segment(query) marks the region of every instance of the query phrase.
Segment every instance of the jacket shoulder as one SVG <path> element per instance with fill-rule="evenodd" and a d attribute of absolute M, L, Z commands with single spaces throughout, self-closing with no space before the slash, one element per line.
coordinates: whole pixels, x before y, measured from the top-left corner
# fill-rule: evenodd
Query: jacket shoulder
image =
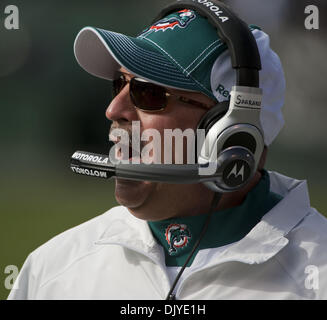
<path fill-rule="evenodd" d="M 320 213 L 314 208 L 311 207 L 308 213 L 291 231 L 288 235 L 289 240 L 299 245 L 304 245 L 306 242 L 312 246 L 318 247 L 323 246 L 327 247 L 327 218 Z M 327 260 L 327 254 L 326 256 L 326 262 Z"/>
<path fill-rule="evenodd" d="M 289 241 L 288 245 L 275 257 L 292 279 L 298 284 L 299 288 L 305 292 L 314 299 L 327 299 L 327 255 L 325 254 L 327 246 L 327 219 L 314 208 L 310 208 L 309 213 L 285 236 Z"/>
<path fill-rule="evenodd" d="M 115 220 L 115 217 L 129 214 L 126 208 L 122 206 L 118 206 L 112 208 L 104 213 L 81 224 L 65 231 L 59 234 L 48 241 L 31 253 L 35 255 L 40 254 L 45 254 L 54 250 L 65 251 L 67 248 L 69 252 L 69 249 L 73 246 L 78 246 L 80 250 L 77 252 L 83 253 L 83 251 L 87 251 L 88 249 L 92 248 L 93 244 L 105 231 L 113 220 Z"/>
<path fill-rule="evenodd" d="M 39 275 L 44 275 L 43 282 L 59 273 L 76 261 L 100 249 L 95 243 L 117 217 L 121 218 L 125 215 L 129 215 L 128 211 L 125 207 L 117 206 L 98 216 L 66 231 L 54 237 L 39 247 L 30 254 L 28 258 L 33 264 L 32 271 Z"/>

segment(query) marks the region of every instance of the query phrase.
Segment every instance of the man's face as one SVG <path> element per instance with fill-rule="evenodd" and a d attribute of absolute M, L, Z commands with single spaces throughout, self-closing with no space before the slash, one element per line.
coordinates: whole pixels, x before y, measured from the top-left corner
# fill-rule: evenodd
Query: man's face
<path fill-rule="evenodd" d="M 167 107 L 163 110 L 156 112 L 146 112 L 135 108 L 130 98 L 129 91 L 129 84 L 127 84 L 117 96 L 111 102 L 106 111 L 106 117 L 113 122 L 111 129 L 124 129 L 131 133 L 132 125 L 132 121 L 138 121 L 140 125 L 140 134 L 149 129 L 156 129 L 162 138 L 161 143 L 161 160 L 165 152 L 174 152 L 174 139 L 173 142 L 173 150 L 165 150 L 164 137 L 164 129 L 181 129 L 182 132 L 188 129 L 196 130 L 197 125 L 201 118 L 214 103 L 211 99 L 200 93 L 189 92 L 167 88 L 167 92 L 206 104 L 208 108 L 201 107 L 180 101 L 174 96 L 169 97 Z M 155 183 L 146 181 L 138 182 L 120 179 L 116 179 L 115 195 L 118 202 L 129 209 L 134 215 L 140 218 L 148 220 L 155 220 L 169 218 L 174 213 L 169 213 L 164 217 L 156 217 L 154 212 L 149 215 L 149 209 L 161 206 L 167 206 L 168 211 L 169 204 L 174 205 L 175 202 L 180 201 L 181 197 L 185 196 L 187 201 L 187 195 L 191 194 L 195 189 L 197 185 L 177 185 L 162 183 Z M 135 76 L 129 73 L 125 70 L 121 69 L 128 80 Z M 152 158 L 157 158 L 154 153 Z"/>

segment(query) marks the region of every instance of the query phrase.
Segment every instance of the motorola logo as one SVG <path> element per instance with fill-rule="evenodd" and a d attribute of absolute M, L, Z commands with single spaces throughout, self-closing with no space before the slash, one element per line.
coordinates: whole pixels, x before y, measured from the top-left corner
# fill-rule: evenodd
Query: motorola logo
<path fill-rule="evenodd" d="M 244 180 L 244 166 L 243 164 L 241 168 L 237 173 L 237 164 L 235 164 L 232 170 L 227 177 L 228 180 L 233 174 L 236 179 L 239 176 L 243 177 L 242 178 L 242 183 Z"/>
<path fill-rule="evenodd" d="M 230 187 L 236 187 L 241 185 L 246 182 L 249 178 L 251 174 L 251 170 L 249 164 L 245 161 L 242 160 L 232 161 L 229 165 L 227 165 L 223 173 L 223 180 L 226 185 Z"/>

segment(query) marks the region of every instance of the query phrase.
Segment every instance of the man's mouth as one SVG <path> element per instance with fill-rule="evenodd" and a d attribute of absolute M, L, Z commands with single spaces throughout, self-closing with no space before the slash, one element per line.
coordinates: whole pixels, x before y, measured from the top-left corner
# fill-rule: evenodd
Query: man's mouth
<path fill-rule="evenodd" d="M 128 141 L 122 142 L 120 137 L 115 137 L 109 134 L 109 140 L 114 144 L 115 152 L 115 159 L 126 162 L 126 161 L 130 162 L 134 161 L 133 162 L 137 161 L 139 164 L 141 160 L 140 145 L 139 143 L 139 150 L 133 145 L 132 140 L 130 137 Z"/>
<path fill-rule="evenodd" d="M 117 159 L 126 161 L 127 159 L 130 163 L 131 161 L 140 160 L 140 152 L 139 152 L 131 147 L 132 146 L 120 146 L 122 147 L 117 147 L 116 151 L 117 157 Z"/>

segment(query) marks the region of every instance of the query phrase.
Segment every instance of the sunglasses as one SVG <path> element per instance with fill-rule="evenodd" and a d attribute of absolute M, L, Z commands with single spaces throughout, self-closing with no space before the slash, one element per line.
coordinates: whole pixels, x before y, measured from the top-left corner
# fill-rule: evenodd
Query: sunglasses
<path fill-rule="evenodd" d="M 121 74 L 119 78 L 115 79 L 113 82 L 113 97 L 117 96 L 129 82 L 130 85 L 129 92 L 131 100 L 137 109 L 148 112 L 153 112 L 160 111 L 164 110 L 167 106 L 169 97 L 172 96 L 176 97 L 180 101 L 192 105 L 199 107 L 204 108 L 208 110 L 210 106 L 200 102 L 187 98 L 178 95 L 172 94 L 167 92 L 166 88 L 160 86 L 138 77 L 134 77 L 128 80 L 124 74 Z"/>

